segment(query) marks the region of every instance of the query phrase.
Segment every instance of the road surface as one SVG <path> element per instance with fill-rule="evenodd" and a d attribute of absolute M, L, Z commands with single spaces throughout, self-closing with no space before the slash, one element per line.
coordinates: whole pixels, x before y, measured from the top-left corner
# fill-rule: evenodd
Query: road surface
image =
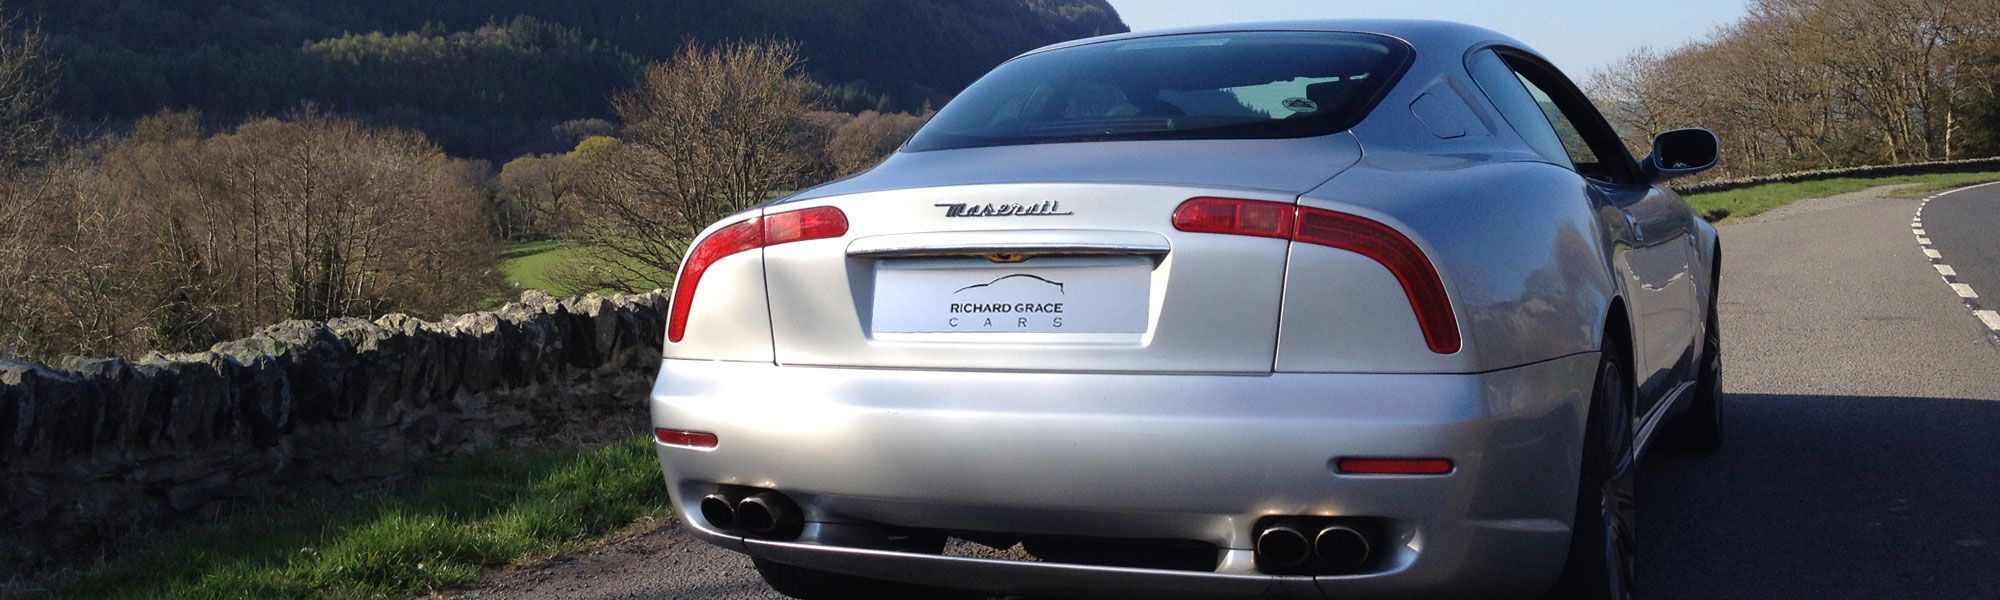
<path fill-rule="evenodd" d="M 1719 600 L 1733 598 L 2000 598 L 2000 347 L 1918 244 L 1911 221 L 1922 204 L 1926 238 L 1968 285 L 2000 295 L 2000 185 L 1936 198 L 1884 198 L 1882 189 L 1805 202 L 1722 228 L 1725 262 L 1721 310 L 1725 344 L 1728 433 L 1722 453 L 1693 457 L 1662 450 L 1649 456 L 1642 471 L 1640 540 L 1642 590 L 1648 598 Z M 761 585 L 746 558 L 707 546 L 672 527 L 532 568 L 495 575 L 467 598 L 680 599 L 778 599 Z"/>
<path fill-rule="evenodd" d="M 1956 284 L 1954 291 L 1996 336 L 2000 336 L 2000 302 L 2000 296 L 1982 294 L 2000 294 L 2000 183 L 1944 193 L 1927 202 L 1912 223 L 1912 232 L 1918 242 L 1937 253 L 1933 266 L 1948 285 Z"/>

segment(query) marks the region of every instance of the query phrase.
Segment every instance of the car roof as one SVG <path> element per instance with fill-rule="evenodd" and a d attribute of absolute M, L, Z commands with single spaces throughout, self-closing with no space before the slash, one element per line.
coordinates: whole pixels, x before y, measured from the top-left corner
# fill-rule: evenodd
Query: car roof
<path fill-rule="evenodd" d="M 1534 51 L 1511 37 L 1486 28 L 1449 21 L 1409 19 L 1327 19 L 1256 22 L 1207 25 L 1123 33 L 1057 43 L 1024 53 L 1024 56 L 1065 48 L 1114 41 L 1176 35 L 1253 31 L 1310 31 L 1367 33 L 1387 36 L 1403 40 L 1421 53 L 1454 51 L 1454 56 L 1477 46 L 1498 43 L 1530 52 Z"/>

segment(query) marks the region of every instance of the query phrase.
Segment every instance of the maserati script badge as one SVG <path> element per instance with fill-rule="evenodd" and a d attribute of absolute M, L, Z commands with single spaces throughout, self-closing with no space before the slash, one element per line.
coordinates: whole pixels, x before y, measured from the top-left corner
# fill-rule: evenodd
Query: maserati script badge
<path fill-rule="evenodd" d="M 972 204 L 965 203 L 937 204 L 933 205 L 946 209 L 946 217 L 996 217 L 1019 216 L 1066 216 L 1074 213 L 1062 210 L 1059 201 L 1047 201 L 1035 204 L 1004 203 Z"/>

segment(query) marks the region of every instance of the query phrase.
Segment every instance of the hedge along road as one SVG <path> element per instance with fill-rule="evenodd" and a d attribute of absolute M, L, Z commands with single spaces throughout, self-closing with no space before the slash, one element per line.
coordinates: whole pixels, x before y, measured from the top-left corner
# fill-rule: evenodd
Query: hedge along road
<path fill-rule="evenodd" d="M 1726 364 L 1728 438 L 1720 454 L 1694 457 L 1662 449 L 1648 456 L 1642 475 L 1639 531 L 1642 591 L 1649 598 L 2000 598 L 2000 436 L 2000 351 L 1913 242 L 1910 221 L 1922 198 L 1888 198 L 1881 188 L 1800 203 L 1722 228 L 1725 262 L 1721 302 Z M 471 598 L 777 598 L 760 584 L 745 557 L 708 546 L 672 527 L 540 566 L 495 576 Z M 1964 220 L 1964 234 L 1933 234 L 1960 268 L 2000 274 L 1992 233 L 2000 223 L 2000 185 L 1942 197 L 1927 210 L 1926 224 Z M 1952 246 L 1986 243 L 1985 255 Z M 1987 288 L 2000 295 L 2000 279 Z"/>

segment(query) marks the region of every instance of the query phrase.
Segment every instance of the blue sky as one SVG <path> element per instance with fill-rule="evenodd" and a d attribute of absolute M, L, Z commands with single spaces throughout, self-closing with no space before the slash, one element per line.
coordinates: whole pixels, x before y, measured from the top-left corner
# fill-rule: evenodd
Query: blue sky
<path fill-rule="evenodd" d="M 1716 27 L 1733 22 L 1744 13 L 1743 0 L 1677 0 L 1670 2 L 1641 2 L 1633 0 L 1372 0 L 1109 0 L 1130 27 L 1139 31 L 1192 25 L 1291 19 L 1344 18 L 1412 18 L 1454 20 L 1487 27 L 1507 34 L 1544 53 L 1579 82 L 1596 70 L 1643 46 L 1664 50 L 1705 36 Z"/>

